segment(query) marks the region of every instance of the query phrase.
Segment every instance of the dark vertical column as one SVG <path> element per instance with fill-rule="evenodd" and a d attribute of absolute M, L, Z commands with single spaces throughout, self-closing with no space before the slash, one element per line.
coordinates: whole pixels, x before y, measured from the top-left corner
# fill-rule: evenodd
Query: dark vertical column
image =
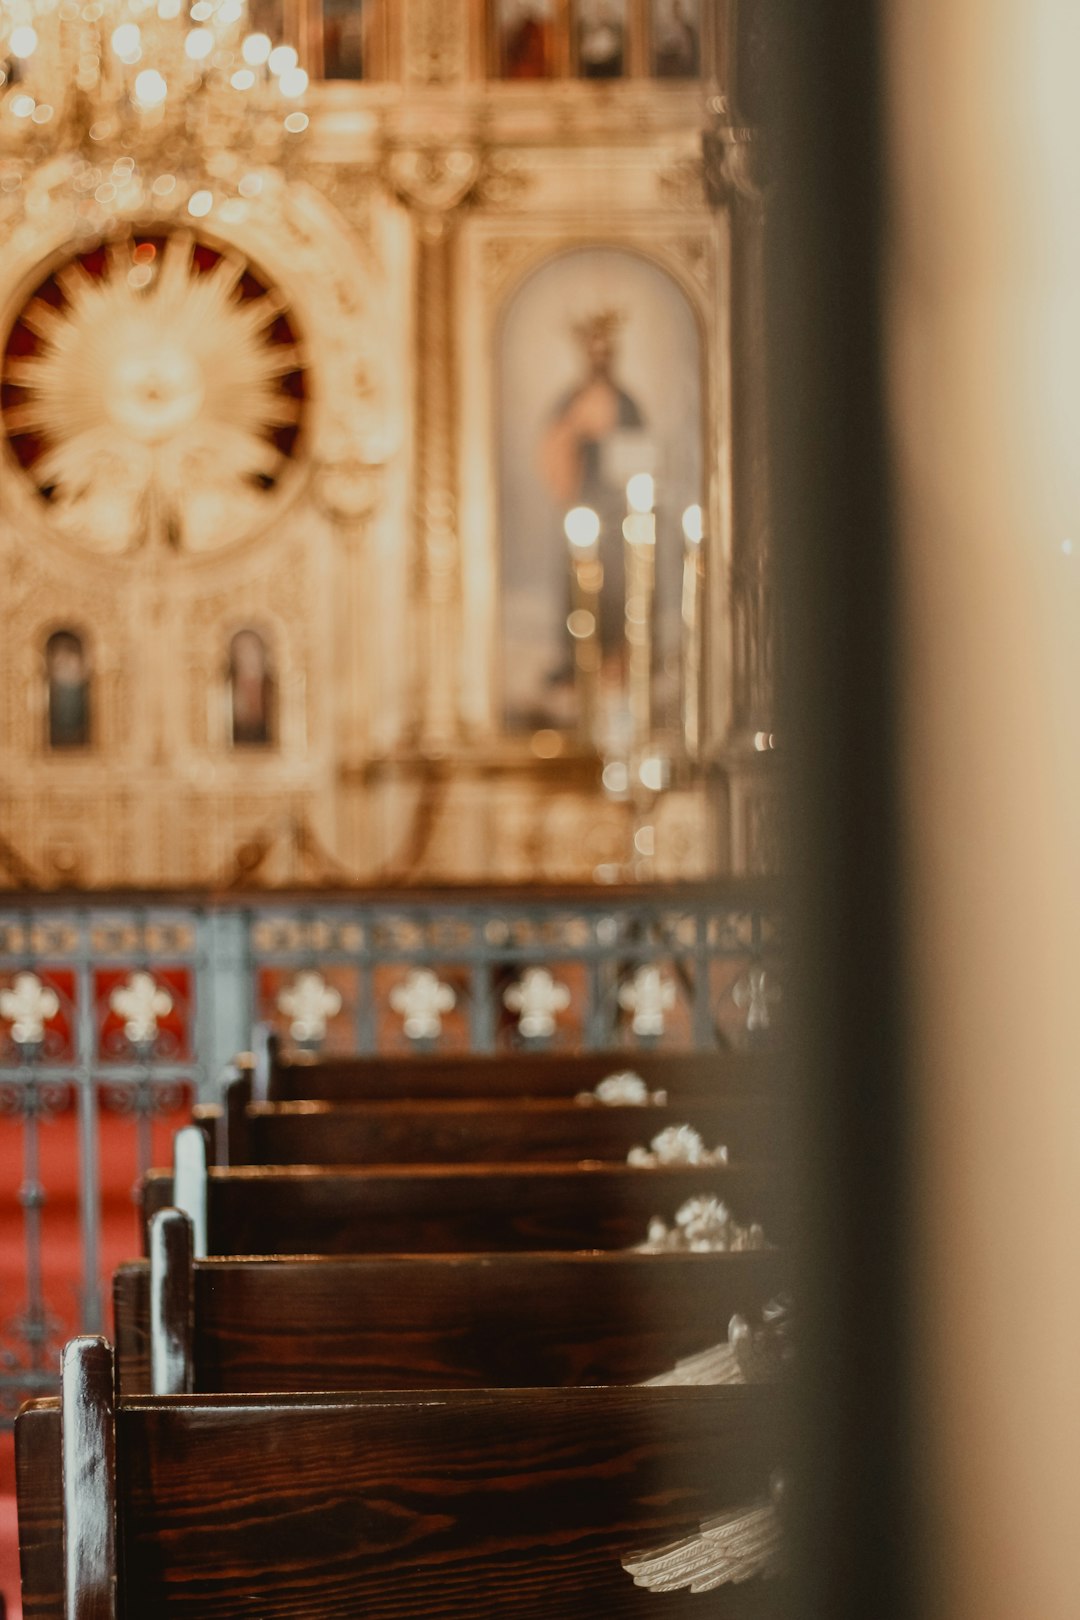
<path fill-rule="evenodd" d="M 732 409 L 733 551 L 731 573 L 732 634 L 733 638 L 732 743 L 745 747 L 755 733 L 773 731 L 773 684 L 774 612 L 768 480 L 768 427 L 765 353 L 765 194 L 757 173 L 762 164 L 754 142 L 733 140 L 726 151 L 730 187 L 732 248 Z"/>
<path fill-rule="evenodd" d="M 456 226 L 451 211 L 426 210 L 419 215 L 417 235 L 417 308 L 416 475 L 417 529 L 421 540 L 417 584 L 427 609 L 420 650 L 427 675 L 422 699 L 423 741 L 440 746 L 451 740 L 456 729 L 456 615 L 460 580 L 457 528 L 457 450 L 454 431 L 455 371 L 452 300 Z"/>
<path fill-rule="evenodd" d="M 778 727 L 789 765 L 790 855 L 797 881 L 796 974 L 788 1006 L 795 1184 L 800 1207 L 799 1302 L 803 1357 L 795 1499 L 803 1549 L 799 1614 L 815 1620 L 897 1620 L 915 1613 L 906 1369 L 909 1326 L 907 1140 L 899 903 L 895 556 L 883 380 L 882 231 L 888 181 L 883 160 L 881 63 L 882 1 L 776 0 L 766 122 L 774 148 L 775 189 L 769 216 L 769 392 L 774 431 L 773 517 L 786 663 Z"/>

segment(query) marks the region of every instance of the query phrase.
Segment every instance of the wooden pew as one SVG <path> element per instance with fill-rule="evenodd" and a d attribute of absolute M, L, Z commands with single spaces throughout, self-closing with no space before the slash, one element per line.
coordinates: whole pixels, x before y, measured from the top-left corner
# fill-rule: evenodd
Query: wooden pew
<path fill-rule="evenodd" d="M 711 1197 L 723 1200 L 740 1223 L 762 1223 L 769 1241 L 783 1243 L 783 1205 L 771 1166 L 759 1164 L 644 1169 L 622 1165 L 407 1165 L 321 1170 L 306 1166 L 205 1169 L 205 1139 L 197 1127 L 177 1132 L 178 1187 L 171 1172 L 151 1171 L 143 1180 L 142 1199 L 146 1222 L 159 1210 L 174 1205 L 185 1209 L 195 1223 L 198 1255 L 433 1253 L 467 1253 L 530 1250 L 615 1250 L 631 1248 L 645 1241 L 651 1217 L 669 1219 L 690 1198 Z"/>
<path fill-rule="evenodd" d="M 764 1159 L 776 1154 L 776 1107 L 769 1098 L 737 1097 L 720 1103 L 684 1102 L 674 1106 L 586 1106 L 560 1099 L 526 1099 L 510 1103 L 486 1099 L 331 1104 L 314 1101 L 244 1105 L 230 1094 L 213 1138 L 217 1164 L 337 1164 L 567 1162 L 588 1160 L 625 1163 L 632 1148 L 645 1147 L 663 1130 L 688 1124 L 696 1130 L 710 1152 L 723 1144 L 734 1159 Z"/>
<path fill-rule="evenodd" d="M 705 1100 L 737 1091 L 756 1093 L 773 1087 L 769 1054 L 739 1051 L 681 1053 L 634 1048 L 579 1053 L 517 1051 L 492 1055 L 425 1053 L 388 1057 L 317 1057 L 283 1050 L 277 1035 L 263 1029 L 256 1032 L 252 1061 L 256 1100 L 263 1102 L 309 1100 L 342 1102 L 433 1098 L 575 1097 L 614 1073 L 629 1070 L 641 1076 L 652 1089 L 666 1089 L 673 1100 L 694 1097 Z"/>
<path fill-rule="evenodd" d="M 783 1611 L 774 1583 L 757 1580 L 700 1595 L 651 1591 L 635 1584 L 623 1563 L 697 1531 L 702 1520 L 761 1499 L 779 1451 L 776 1391 L 762 1388 L 599 1389 L 131 1399 L 114 1405 L 112 1356 L 104 1341 L 83 1339 L 65 1351 L 62 1401 L 34 1401 L 17 1418 L 16 1439 L 25 1620 L 116 1620 L 119 1615 L 160 1620 L 357 1620 L 487 1620 L 514 1615 L 522 1620 L 632 1620 L 636 1617 L 762 1620 Z"/>
<path fill-rule="evenodd" d="M 193 1260 L 190 1222 L 181 1212 L 167 1209 L 155 1216 L 150 1261 L 125 1264 L 115 1275 L 113 1294 L 120 1393 L 185 1393 L 507 1387 L 643 1382 L 726 1338 L 732 1314 L 756 1320 L 763 1305 L 784 1287 L 784 1261 L 777 1252 L 636 1254 L 630 1253 Z"/>

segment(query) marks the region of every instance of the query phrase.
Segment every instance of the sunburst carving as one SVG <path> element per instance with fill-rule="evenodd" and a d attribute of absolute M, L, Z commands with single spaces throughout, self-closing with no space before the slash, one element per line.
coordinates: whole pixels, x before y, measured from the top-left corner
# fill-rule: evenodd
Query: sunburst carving
<path fill-rule="evenodd" d="M 298 457 L 308 385 L 295 322 L 280 291 L 236 249 L 212 245 L 189 232 L 145 233 L 102 245 L 73 257 L 38 285 L 10 328 L 4 356 L 2 414 L 9 446 L 59 532 L 98 553 L 122 553 L 151 542 L 195 553 L 212 551 L 241 538 L 271 518 L 285 476 Z"/>

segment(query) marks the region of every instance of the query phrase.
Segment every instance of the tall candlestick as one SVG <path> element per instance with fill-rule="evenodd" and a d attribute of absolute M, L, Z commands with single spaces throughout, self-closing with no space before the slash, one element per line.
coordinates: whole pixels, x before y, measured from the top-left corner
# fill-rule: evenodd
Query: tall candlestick
<path fill-rule="evenodd" d="M 597 739 L 598 686 L 601 660 L 599 637 L 599 607 L 603 578 L 603 568 L 599 559 L 598 546 L 601 525 L 598 514 L 589 507 L 576 507 L 566 514 L 564 528 L 569 545 L 571 568 L 571 606 L 567 621 L 574 648 L 575 682 L 578 700 L 578 732 L 583 743 L 593 745 Z"/>
<path fill-rule="evenodd" d="M 703 515 L 701 506 L 692 505 L 683 513 L 682 524 L 685 543 L 683 572 L 682 615 L 683 680 L 682 685 L 684 746 L 691 759 L 697 756 L 701 742 L 702 619 L 704 591 Z"/>
<path fill-rule="evenodd" d="M 652 612 L 655 572 L 656 525 L 654 512 L 655 488 L 652 475 L 641 473 L 633 476 L 627 483 L 628 513 L 623 525 L 626 553 L 625 633 L 627 646 L 628 692 L 634 746 L 639 751 L 646 749 L 651 736 L 652 722 Z"/>

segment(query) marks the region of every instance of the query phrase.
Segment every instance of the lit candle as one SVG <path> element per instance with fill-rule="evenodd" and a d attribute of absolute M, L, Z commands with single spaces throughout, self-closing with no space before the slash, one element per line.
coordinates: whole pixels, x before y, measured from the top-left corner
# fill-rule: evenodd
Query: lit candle
<path fill-rule="evenodd" d="M 702 622 L 704 579 L 704 562 L 703 549 L 704 523 L 701 505 L 690 505 L 683 513 L 682 526 L 685 543 L 682 600 L 683 648 L 683 723 L 685 748 L 691 757 L 696 757 L 701 744 L 701 723 L 700 706 L 702 659 Z"/>
<path fill-rule="evenodd" d="M 625 631 L 627 644 L 628 692 L 634 744 L 638 750 L 646 749 L 651 733 L 652 610 L 655 570 L 656 522 L 654 513 L 655 483 L 651 473 L 637 473 L 630 478 L 626 488 L 628 512 L 623 524 L 626 553 Z"/>
<path fill-rule="evenodd" d="M 592 508 L 581 506 L 568 511 L 564 520 L 564 530 L 569 546 L 571 566 L 571 607 L 566 624 L 573 641 L 576 685 L 578 696 L 578 726 L 582 741 L 592 744 L 596 741 L 597 698 L 601 656 L 599 640 L 599 602 L 603 581 L 603 568 L 599 559 L 598 546 L 601 527 L 599 516 Z"/>

